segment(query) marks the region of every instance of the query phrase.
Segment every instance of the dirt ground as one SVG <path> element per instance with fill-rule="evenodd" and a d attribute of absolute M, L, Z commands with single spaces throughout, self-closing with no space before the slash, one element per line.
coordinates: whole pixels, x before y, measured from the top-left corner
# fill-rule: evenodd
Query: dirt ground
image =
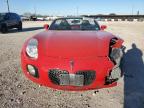
<path fill-rule="evenodd" d="M 125 41 L 124 45 L 126 46 L 126 52 L 124 58 L 124 64 L 123 69 L 125 73 L 124 77 L 119 80 L 117 87 L 106 89 L 97 90 L 82 92 L 72 92 L 56 90 L 51 89 L 47 87 L 40 86 L 27 79 L 24 75 L 21 70 L 20 63 L 20 54 L 21 48 L 25 40 L 34 35 L 44 30 L 42 28 L 45 23 L 50 23 L 48 22 L 23 22 L 24 29 L 22 32 L 18 32 L 15 30 L 11 30 L 6 34 L 0 34 L 0 108 L 89 108 L 87 107 L 94 108 L 144 108 L 144 65 L 143 61 L 144 59 L 143 55 L 144 49 L 144 22 L 100 22 L 100 24 L 104 24 L 108 26 L 107 31 L 111 32 L 116 35 L 124 39 Z"/>

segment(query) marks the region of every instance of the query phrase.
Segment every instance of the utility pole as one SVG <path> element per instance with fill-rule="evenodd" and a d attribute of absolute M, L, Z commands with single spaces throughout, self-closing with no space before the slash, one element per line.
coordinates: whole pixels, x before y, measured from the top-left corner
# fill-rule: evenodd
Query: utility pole
<path fill-rule="evenodd" d="M 134 5 L 132 5 L 132 15 L 134 15 Z"/>
<path fill-rule="evenodd" d="M 34 13 L 35 17 L 37 13 L 37 9 L 35 4 L 34 6 Z"/>
<path fill-rule="evenodd" d="M 138 9 L 137 14 L 138 16 L 140 13 Z"/>
<path fill-rule="evenodd" d="M 7 2 L 8 12 L 10 12 L 9 5 L 9 1 L 7 0 Z"/>
<path fill-rule="evenodd" d="M 77 17 L 79 13 L 79 7 L 76 8 L 77 13 Z"/>

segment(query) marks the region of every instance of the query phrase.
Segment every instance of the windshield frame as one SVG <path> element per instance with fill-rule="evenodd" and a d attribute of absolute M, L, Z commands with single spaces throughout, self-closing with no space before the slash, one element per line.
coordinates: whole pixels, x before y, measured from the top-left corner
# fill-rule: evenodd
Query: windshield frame
<path fill-rule="evenodd" d="M 51 24 L 49 28 L 49 30 L 56 30 L 58 29 L 54 29 L 54 24 L 55 26 L 56 21 L 60 20 L 64 20 L 68 21 L 66 20 L 76 19 L 83 20 L 84 18 L 87 19 L 93 20 L 95 26 L 97 26 L 97 30 L 96 29 L 94 30 L 85 29 L 85 30 L 80 29 L 76 30 L 70 29 L 61 29 L 57 31 L 98 31 L 100 30 L 100 26 L 97 21 L 93 18 L 85 17 L 69 17 L 71 18 L 67 17 L 69 18 L 58 18 L 54 20 Z"/>

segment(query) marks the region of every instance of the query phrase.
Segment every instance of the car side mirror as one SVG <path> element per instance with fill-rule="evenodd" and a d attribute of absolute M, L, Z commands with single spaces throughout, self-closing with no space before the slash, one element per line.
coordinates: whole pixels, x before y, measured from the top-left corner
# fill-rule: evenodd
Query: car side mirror
<path fill-rule="evenodd" d="M 106 25 L 102 25 L 101 28 L 101 30 L 104 30 L 108 27 Z"/>
<path fill-rule="evenodd" d="M 48 30 L 49 29 L 49 25 L 47 24 L 45 24 L 44 27 L 45 30 Z"/>

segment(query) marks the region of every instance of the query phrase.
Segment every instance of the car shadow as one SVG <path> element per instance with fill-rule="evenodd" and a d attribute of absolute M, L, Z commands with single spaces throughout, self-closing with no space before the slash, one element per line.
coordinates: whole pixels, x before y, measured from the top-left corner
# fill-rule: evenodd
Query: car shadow
<path fill-rule="evenodd" d="M 138 48 L 137 48 L 136 44 L 132 44 L 132 48 L 127 51 L 124 55 L 123 61 L 123 65 L 122 67 L 124 74 L 124 108 L 144 108 L 144 63 L 142 58 L 143 54 L 141 50 Z"/>
<path fill-rule="evenodd" d="M 31 27 L 29 28 L 24 28 L 20 31 L 16 29 L 12 29 L 8 30 L 8 33 L 12 33 L 21 32 L 26 32 L 38 30 L 43 29 L 43 27 Z"/>

